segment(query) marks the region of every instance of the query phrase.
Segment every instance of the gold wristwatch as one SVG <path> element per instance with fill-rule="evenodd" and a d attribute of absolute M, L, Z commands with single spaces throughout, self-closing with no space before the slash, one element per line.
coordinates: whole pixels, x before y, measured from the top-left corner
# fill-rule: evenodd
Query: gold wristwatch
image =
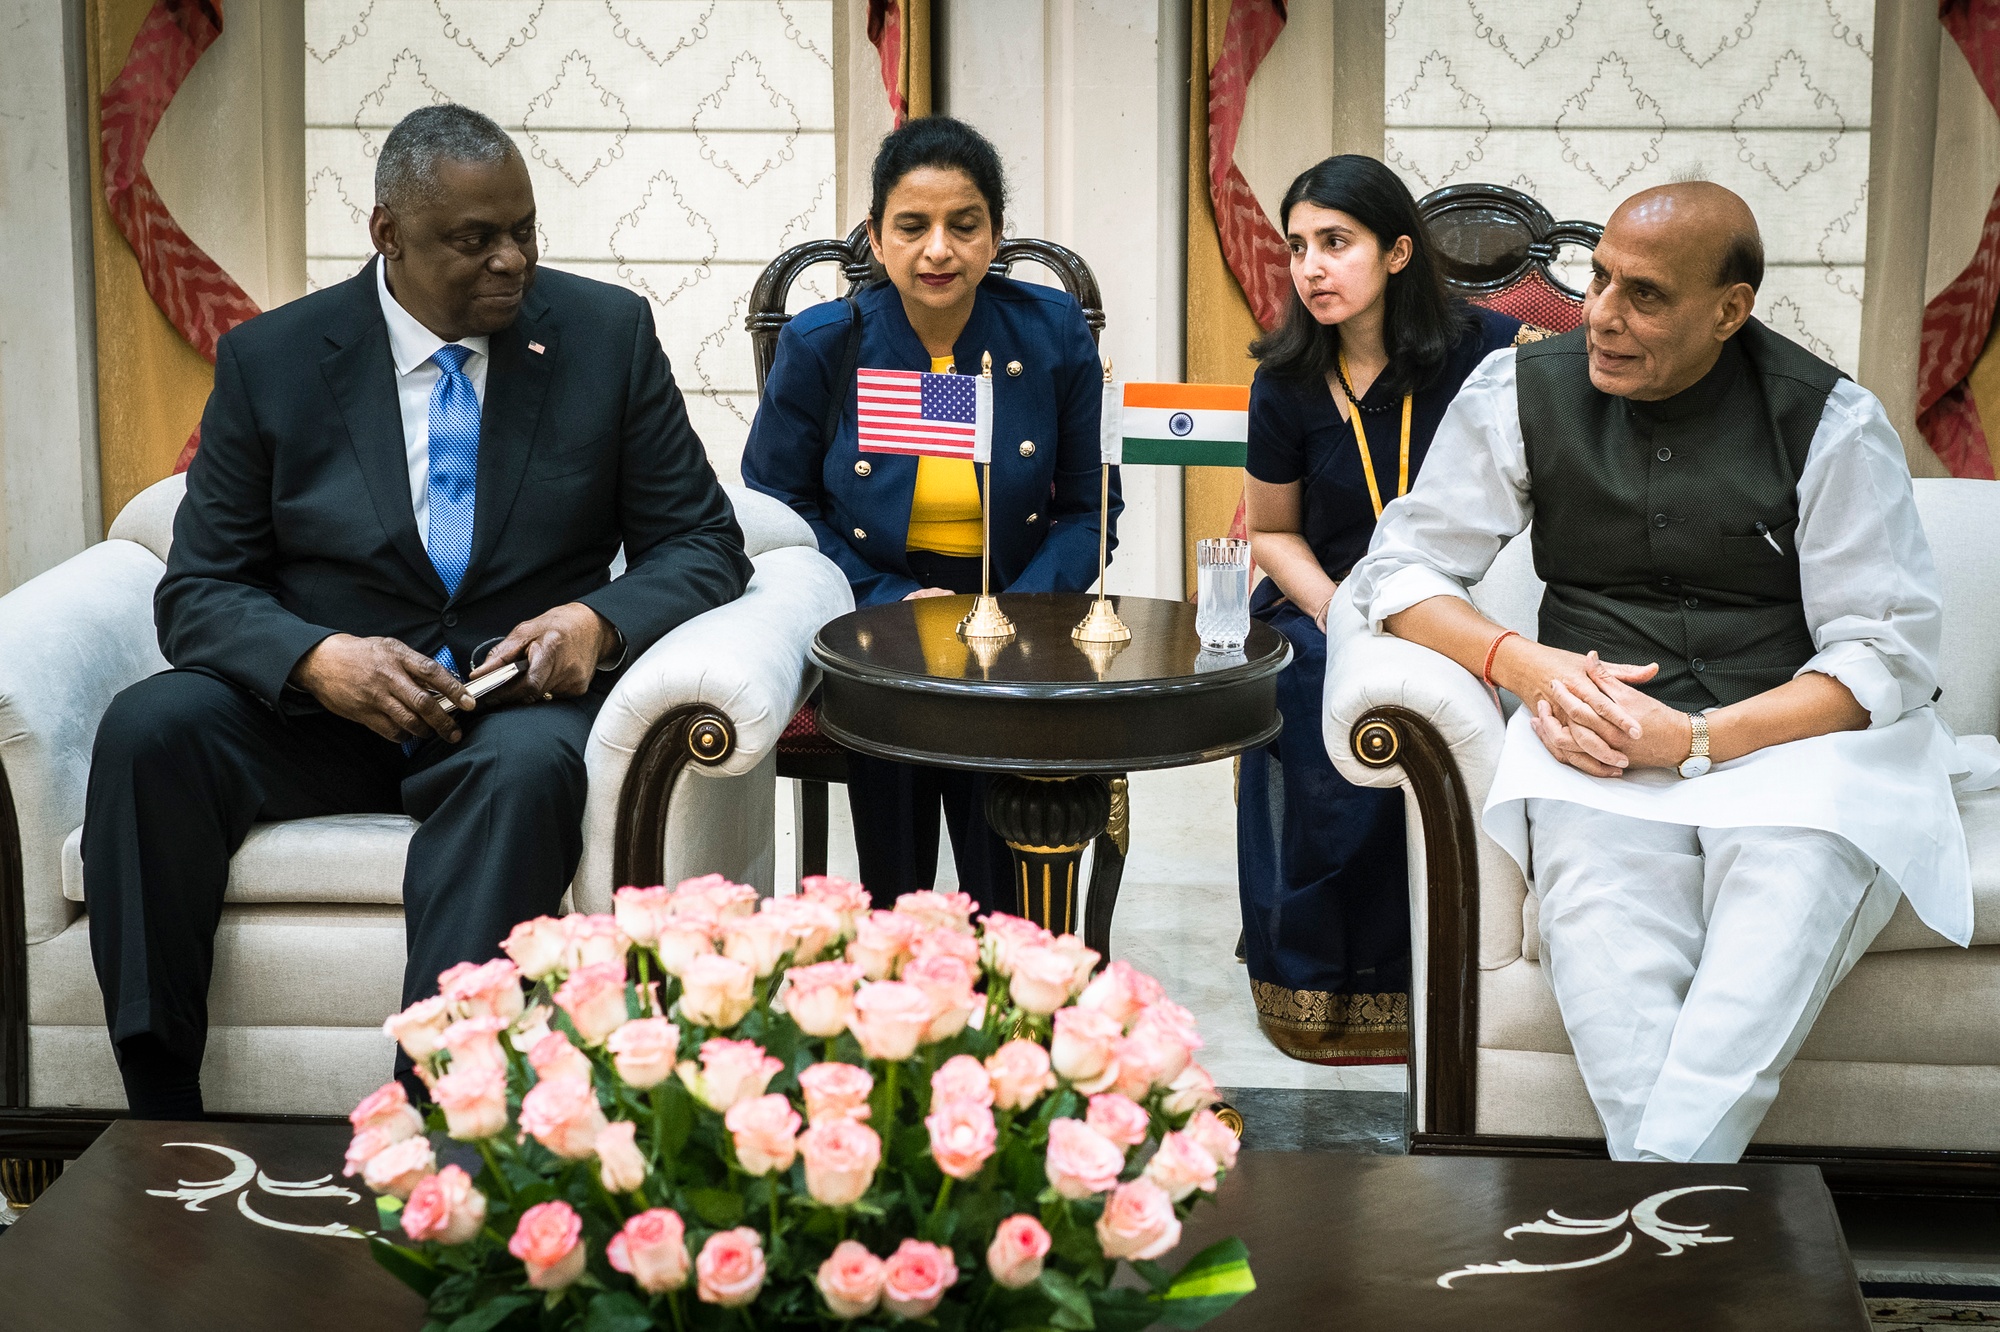
<path fill-rule="evenodd" d="M 1691 729 L 1691 750 L 1689 756 L 1678 767 L 1679 775 L 1685 779 L 1696 778 L 1710 771 L 1712 764 L 1709 754 L 1709 730 L 1706 716 L 1697 712 L 1689 714 Z"/>

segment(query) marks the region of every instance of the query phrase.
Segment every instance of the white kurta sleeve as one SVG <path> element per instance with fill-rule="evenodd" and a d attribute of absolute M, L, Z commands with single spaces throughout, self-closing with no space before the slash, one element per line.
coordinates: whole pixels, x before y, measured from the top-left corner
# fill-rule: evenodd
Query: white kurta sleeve
<path fill-rule="evenodd" d="M 1516 398 L 1514 348 L 1492 352 L 1467 380 L 1444 414 L 1412 490 L 1386 507 L 1367 553 L 1350 574 L 1353 603 L 1378 634 L 1387 618 L 1435 596 L 1447 595 L 1469 600 L 1466 589 L 1483 578 L 1499 551 L 1530 522 L 1529 478 Z"/>
<path fill-rule="evenodd" d="M 1849 380 L 1842 380 L 1829 396 L 1798 484 L 1799 520 L 1796 537 L 1805 615 L 1818 651 L 1799 671 L 1823 673 L 1841 681 L 1870 715 L 1872 729 L 1890 725 L 1911 710 L 1931 703 L 1937 687 L 1941 640 L 1941 589 L 1933 558 L 1919 520 L 1902 444 L 1875 396 Z"/>

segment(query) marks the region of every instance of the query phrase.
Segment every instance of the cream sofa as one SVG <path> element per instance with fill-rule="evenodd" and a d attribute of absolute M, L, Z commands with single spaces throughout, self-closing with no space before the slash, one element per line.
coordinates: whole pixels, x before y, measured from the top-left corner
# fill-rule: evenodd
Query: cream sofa
<path fill-rule="evenodd" d="M 0 1151 L 78 1146 L 123 1100 L 91 965 L 78 850 L 89 757 L 99 717 L 118 690 L 167 666 L 156 645 L 151 603 L 184 484 L 177 476 L 138 495 L 114 522 L 108 539 L 0 598 Z M 607 910 L 616 883 L 666 881 L 711 871 L 772 888 L 776 740 L 818 679 L 808 649 L 820 626 L 853 607 L 849 586 L 797 515 L 769 497 L 729 488 L 756 572 L 742 598 L 675 628 L 628 669 L 605 703 L 589 738 L 585 852 L 570 893 L 577 910 Z M 342 1114 L 390 1073 L 392 1051 L 379 1026 L 399 1004 L 405 948 L 399 885 L 412 821 L 399 816 L 355 815 L 258 825 L 233 860 L 218 939 L 203 1093 L 212 1111 L 254 1114 Z"/>
<path fill-rule="evenodd" d="M 1535 902 L 1515 864 L 1476 824 L 1501 750 L 1504 721 L 1481 683 L 1442 656 L 1392 637 L 1372 635 L 1343 594 L 1331 616 L 1323 738 L 1340 772 L 1362 785 L 1404 787 L 1408 814 L 1413 936 L 1417 941 L 1412 1020 L 1413 1149 L 1420 1151 L 1602 1151 L 1602 1136 L 1540 963 Z M 1960 949 L 1925 928 L 1905 903 L 1871 949 L 1831 997 L 1753 1145 L 1750 1158 L 1820 1160 L 1836 1188 L 1912 1191 L 2000 1188 L 2000 791 L 1962 797 L 1976 899 L 1973 947 Z M 1943 579 L 1945 614 L 1940 711 L 1959 734 L 1992 734 L 2000 711 L 2000 483 L 1919 479 L 1916 498 Z M 1472 596 L 1489 618 L 1532 637 L 1541 593 L 1525 535 L 1509 544 Z"/>

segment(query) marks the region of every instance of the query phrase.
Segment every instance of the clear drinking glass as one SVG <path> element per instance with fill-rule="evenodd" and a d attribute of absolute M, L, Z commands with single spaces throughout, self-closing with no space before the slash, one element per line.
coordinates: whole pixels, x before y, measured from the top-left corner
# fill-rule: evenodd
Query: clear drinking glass
<path fill-rule="evenodd" d="M 1249 624 L 1250 542 L 1241 538 L 1216 538 L 1197 541 L 1197 630 L 1204 650 L 1234 652 L 1241 649 L 1247 637 Z"/>

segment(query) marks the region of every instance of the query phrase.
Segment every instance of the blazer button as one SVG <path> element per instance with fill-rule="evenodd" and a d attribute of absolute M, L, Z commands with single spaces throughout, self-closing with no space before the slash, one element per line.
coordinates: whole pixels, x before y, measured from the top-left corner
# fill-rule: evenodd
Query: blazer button
<path fill-rule="evenodd" d="M 1038 513 L 1031 513 L 1026 520 L 1027 524 L 1031 525 L 1038 521 L 1039 515 Z"/>
<path fill-rule="evenodd" d="M 864 529 L 857 527 L 852 530 L 853 535 L 856 540 L 867 540 L 867 534 Z"/>
<path fill-rule="evenodd" d="M 1031 441 L 1023 441 L 1018 447 L 1019 455 L 1024 458 L 1032 458 L 1036 451 L 1036 445 Z"/>
<path fill-rule="evenodd" d="M 451 628 L 456 627 L 459 622 L 459 617 L 454 612 L 447 612 L 442 617 L 442 622 L 446 628 Z"/>
<path fill-rule="evenodd" d="M 854 471 L 856 475 L 865 478 L 872 474 L 872 466 L 866 459 L 855 462 Z"/>
<path fill-rule="evenodd" d="M 1022 363 L 1017 360 L 1009 362 L 1006 368 L 1007 374 L 1011 377 L 1019 377 L 1023 371 Z"/>

